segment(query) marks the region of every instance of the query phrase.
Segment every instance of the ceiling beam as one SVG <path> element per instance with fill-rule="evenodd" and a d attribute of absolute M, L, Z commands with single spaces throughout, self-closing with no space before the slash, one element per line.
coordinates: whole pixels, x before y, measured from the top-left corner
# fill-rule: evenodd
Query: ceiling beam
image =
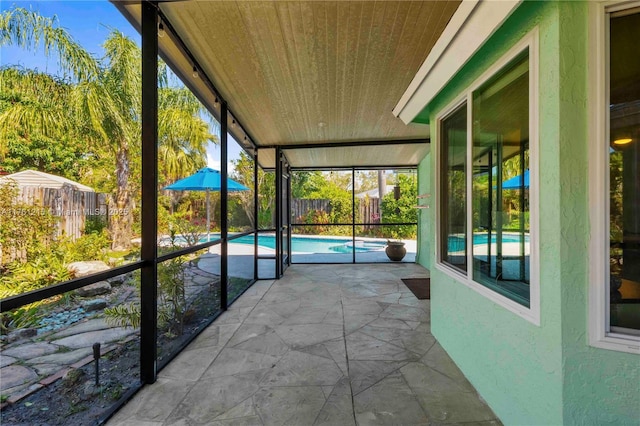
<path fill-rule="evenodd" d="M 259 149 L 274 148 L 279 148 L 283 150 L 306 149 L 322 148 L 349 147 L 396 145 L 417 144 L 430 143 L 430 138 L 422 138 L 420 139 L 387 140 L 366 141 L 358 142 L 334 142 L 316 143 L 312 142 L 296 144 L 264 146 L 258 146 Z"/>

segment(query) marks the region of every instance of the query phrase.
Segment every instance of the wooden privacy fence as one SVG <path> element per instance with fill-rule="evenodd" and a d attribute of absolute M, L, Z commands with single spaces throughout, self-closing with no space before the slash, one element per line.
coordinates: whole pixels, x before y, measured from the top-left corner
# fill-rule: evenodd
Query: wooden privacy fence
<path fill-rule="evenodd" d="M 367 198 L 356 199 L 356 208 L 357 210 L 356 221 L 361 221 L 360 223 L 368 224 L 379 223 L 381 214 L 380 207 L 380 198 Z M 369 230 L 375 228 L 375 226 L 365 225 L 363 230 Z"/>
<path fill-rule="evenodd" d="M 72 185 L 65 185 L 61 188 L 44 188 L 32 186 L 24 186 L 19 188 L 20 192 L 17 198 L 18 203 L 25 204 L 48 211 L 54 216 L 59 218 L 56 234 L 76 239 L 84 234 L 87 217 L 101 217 L 106 221 L 108 217 L 108 207 L 106 194 L 76 190 Z"/>
<path fill-rule="evenodd" d="M 331 212 L 330 200 L 326 199 L 301 199 L 291 198 L 291 218 L 294 223 L 301 222 L 303 221 L 303 217 L 307 215 L 311 211 L 323 211 L 329 213 Z"/>
<path fill-rule="evenodd" d="M 329 213 L 331 212 L 331 205 L 329 199 L 291 199 L 291 216 L 294 223 L 298 222 L 311 211 L 323 211 Z M 356 198 L 355 203 L 356 223 L 361 223 L 372 224 L 380 222 L 380 199 L 367 197 L 365 198 Z M 364 227 L 367 229 L 372 227 Z"/>

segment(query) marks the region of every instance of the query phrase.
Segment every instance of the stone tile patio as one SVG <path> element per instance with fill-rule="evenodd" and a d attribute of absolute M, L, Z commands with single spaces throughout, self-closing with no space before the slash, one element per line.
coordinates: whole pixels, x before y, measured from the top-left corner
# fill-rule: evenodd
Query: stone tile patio
<path fill-rule="evenodd" d="M 501 424 L 430 333 L 430 301 L 417 300 L 399 278 L 428 276 L 428 271 L 416 264 L 362 265 L 293 265 L 279 281 L 259 281 L 159 374 L 158 382 L 145 388 L 110 420 L 109 425 L 352 425 L 385 424 L 402 425 L 435 424 Z"/>

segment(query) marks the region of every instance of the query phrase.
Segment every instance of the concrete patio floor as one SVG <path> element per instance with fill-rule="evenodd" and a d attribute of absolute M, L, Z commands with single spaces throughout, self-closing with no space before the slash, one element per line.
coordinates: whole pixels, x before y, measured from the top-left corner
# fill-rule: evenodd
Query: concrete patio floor
<path fill-rule="evenodd" d="M 417 300 L 399 278 L 428 276 L 428 271 L 417 264 L 361 265 L 293 265 L 281 280 L 259 281 L 160 373 L 156 383 L 143 389 L 109 421 L 108 425 L 354 425 L 383 424 L 404 425 L 465 423 L 495 425 L 500 423 L 430 333 L 430 301 Z"/>

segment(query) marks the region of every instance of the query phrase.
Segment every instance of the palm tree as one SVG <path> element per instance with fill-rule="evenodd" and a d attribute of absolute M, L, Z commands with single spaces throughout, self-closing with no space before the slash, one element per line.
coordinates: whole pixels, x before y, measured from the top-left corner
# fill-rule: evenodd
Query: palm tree
<path fill-rule="evenodd" d="M 46 55 L 57 52 L 61 71 L 66 75 L 63 83 L 49 77 L 48 86 L 41 92 L 39 102 L 33 103 L 26 96 L 16 102 L 7 101 L 4 88 L 0 97 L 0 139 L 4 140 L 10 133 L 26 134 L 35 131 L 53 139 L 67 135 L 81 135 L 87 143 L 86 149 L 99 159 L 116 158 L 113 173 L 102 173 L 112 184 L 112 204 L 118 214 L 110 216 L 109 226 L 113 249 L 128 249 L 131 245 L 134 206 L 132 194 L 139 189 L 139 178 L 136 185 L 132 176 L 139 175 L 141 90 L 141 51 L 133 41 L 117 30 L 112 30 L 104 44 L 105 58 L 97 59 L 76 42 L 66 31 L 58 26 L 57 18 L 47 18 L 21 8 L 15 8 L 0 15 L 0 46 L 10 44 L 33 50 L 43 43 Z M 166 173 L 168 179 L 193 171 L 200 164 L 207 141 L 215 142 L 215 137 L 209 133 L 207 123 L 199 116 L 203 109 L 194 96 L 185 91 L 166 87 L 166 66 L 160 64 L 160 103 L 162 109 L 159 115 L 160 153 L 167 162 Z M 47 76 L 36 71 L 25 72 L 20 84 L 29 86 L 32 80 L 47 82 Z M 60 102 L 51 102 L 52 94 L 65 99 Z M 6 69 L 7 74 L 20 75 Z M 0 156 L 7 150 L 0 147 Z"/>
<path fill-rule="evenodd" d="M 172 183 L 192 173 L 206 165 L 206 155 L 205 146 L 201 141 L 209 141 L 217 144 L 217 138 L 210 133 L 210 128 L 204 120 L 193 120 L 202 112 L 202 107 L 197 99 L 187 88 L 164 88 L 159 90 L 159 148 L 158 152 L 159 158 L 161 186 Z"/>

